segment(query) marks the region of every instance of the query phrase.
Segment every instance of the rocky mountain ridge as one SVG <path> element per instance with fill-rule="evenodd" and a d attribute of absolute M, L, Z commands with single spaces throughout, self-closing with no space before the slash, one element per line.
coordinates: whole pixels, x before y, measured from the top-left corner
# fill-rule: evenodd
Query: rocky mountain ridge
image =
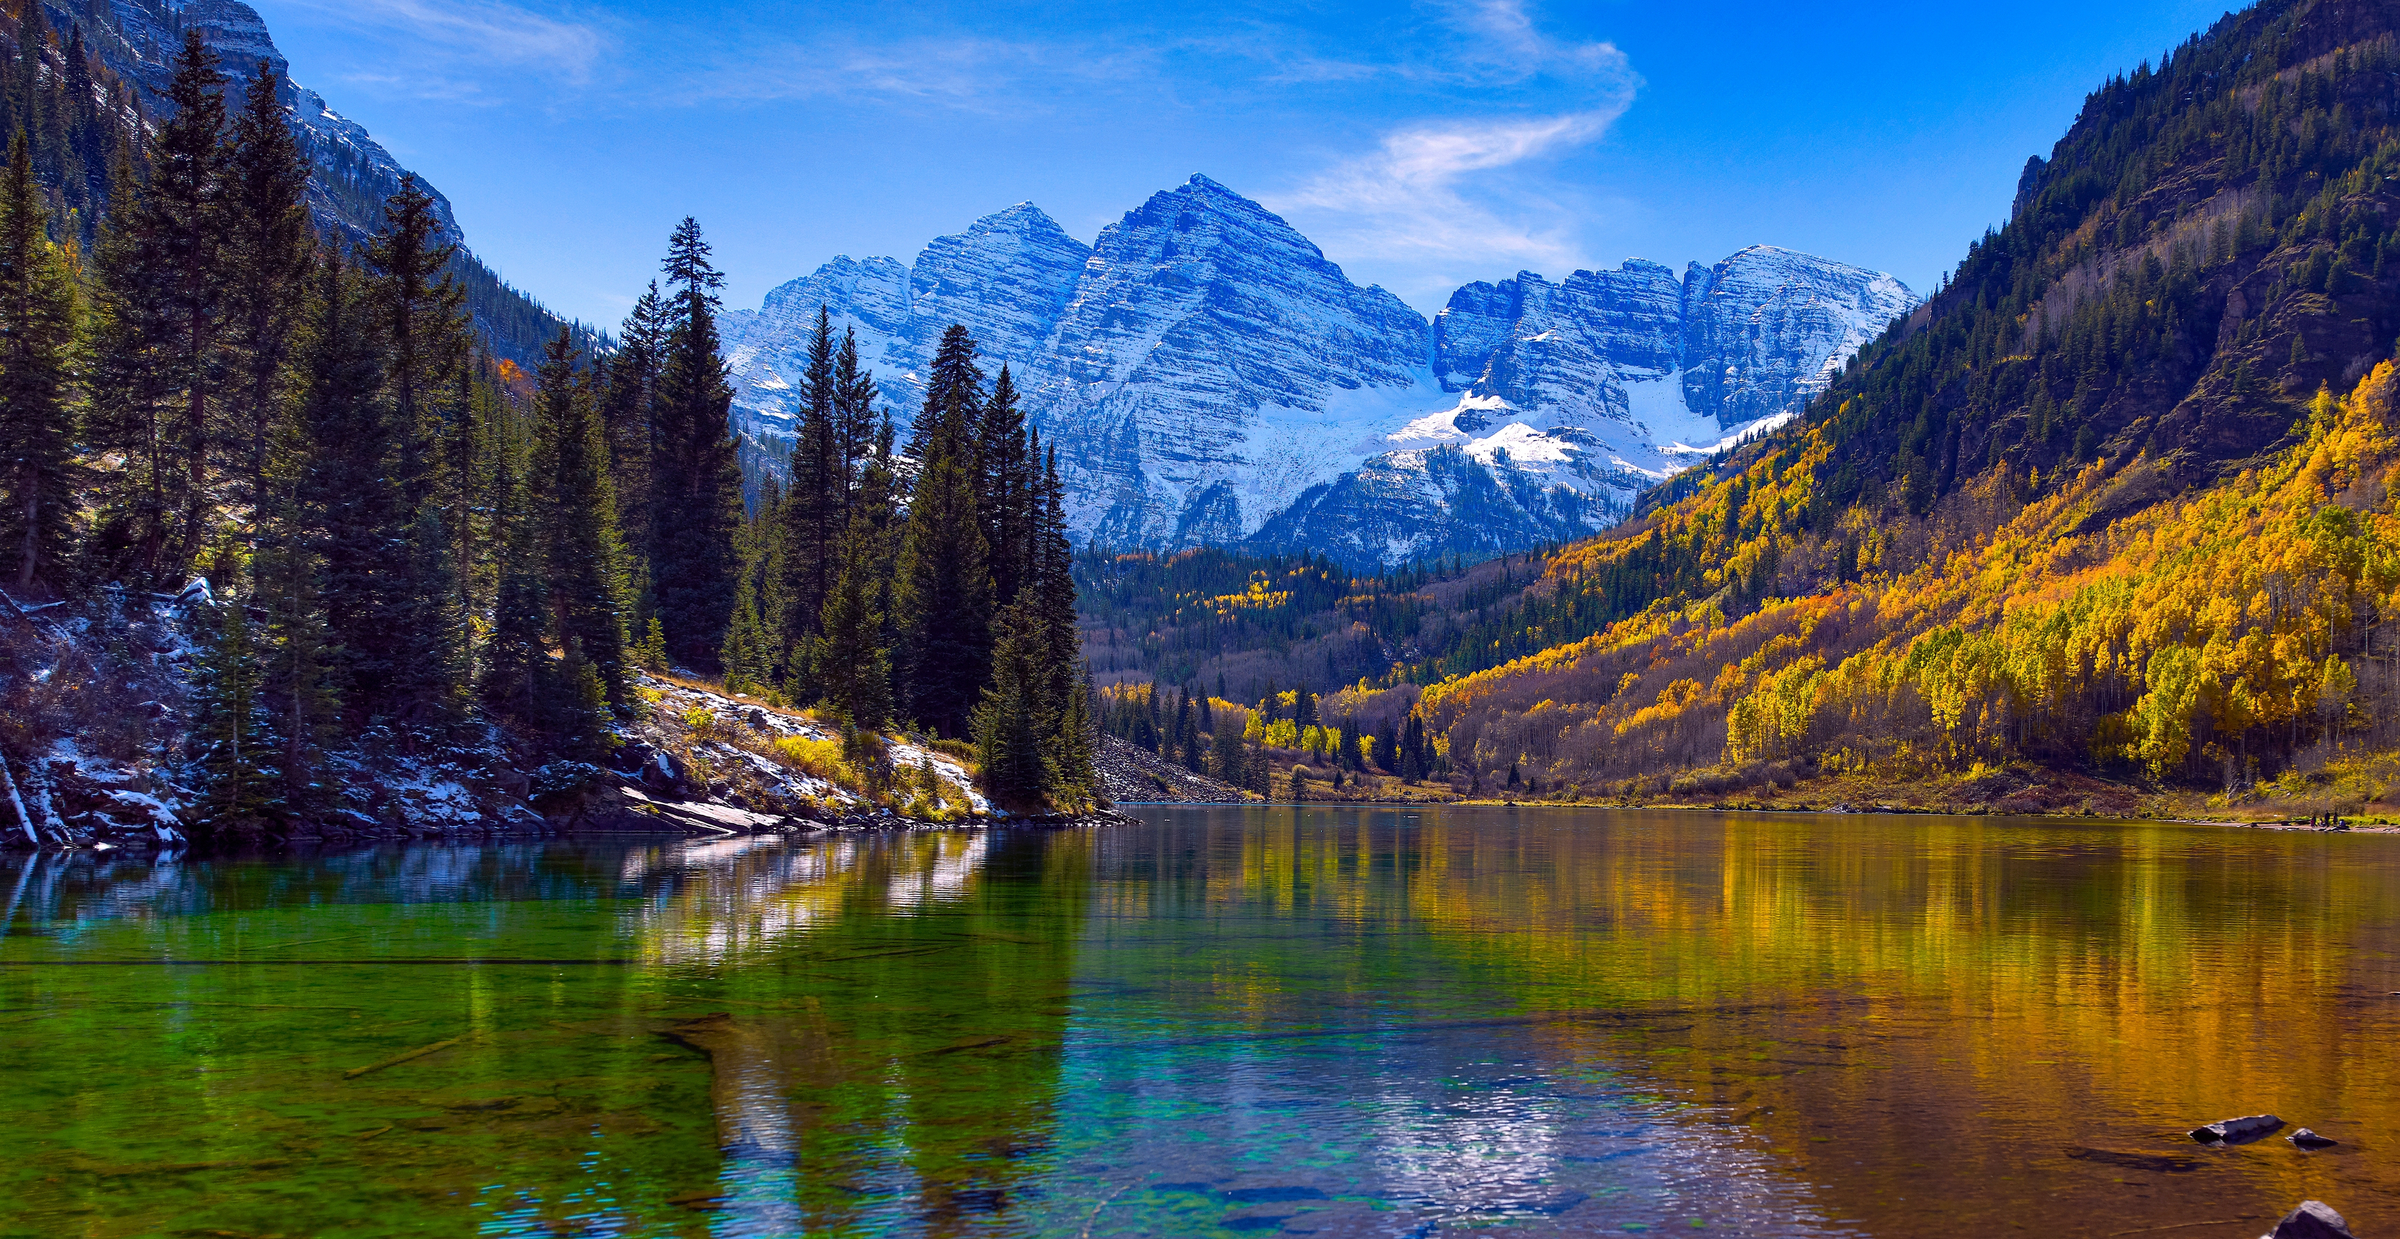
<path fill-rule="evenodd" d="M 312 169 L 306 200 L 319 231 L 354 243 L 363 241 L 381 226 L 383 204 L 411 174 L 360 124 L 336 112 L 322 95 L 295 82 L 260 13 L 241 0 L 106 0 L 105 4 L 42 0 L 44 18 L 54 31 L 80 30 L 90 54 L 135 89 L 142 114 L 154 121 L 174 111 L 166 93 L 186 30 L 197 30 L 229 79 L 228 107 L 238 107 L 242 91 L 262 60 L 276 79 L 296 135 Z M 453 269 L 467 290 L 469 309 L 496 354 L 529 366 L 563 322 L 463 249 Z M 448 199 L 420 176 L 417 185 L 431 196 L 448 241 L 465 244 Z"/>
<path fill-rule="evenodd" d="M 1790 251 L 1758 246 L 1683 274 L 1644 259 L 1552 282 L 1535 273 L 1463 287 L 1431 322 L 1381 287 L 1359 287 L 1281 217 L 1202 175 L 1153 196 L 1084 247 L 1030 202 L 1016 205 L 930 244 L 907 268 L 892 258 L 839 258 L 769 294 L 760 310 L 728 313 L 725 342 L 744 431 L 786 437 L 796 414 L 793 393 L 819 305 L 850 331 L 903 422 L 921 393 L 920 375 L 943 328 L 958 321 L 977 336 L 991 369 L 1008 364 L 1034 418 L 1060 450 L 1077 538 L 1095 544 L 1156 547 L 1238 543 L 1322 551 L 1360 569 L 1446 554 L 1488 554 L 1592 532 L 1626 513 L 1634 496 L 1680 467 L 1796 412 L 1861 344 L 1917 300 L 1892 276 Z"/>

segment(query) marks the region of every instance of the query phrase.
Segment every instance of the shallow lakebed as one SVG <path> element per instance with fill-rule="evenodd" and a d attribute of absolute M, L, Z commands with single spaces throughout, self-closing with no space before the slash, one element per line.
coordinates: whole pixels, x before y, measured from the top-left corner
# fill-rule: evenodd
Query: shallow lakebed
<path fill-rule="evenodd" d="M 406 847 L 261 859 L 157 860 L 120 854 L 0 858 L 1 1235 L 1401 1235 L 1705 1232 L 1739 1235 L 2105 1234 L 2184 1224 L 2175 1236 L 2254 1236 L 2303 1197 L 2331 1201 L 2363 1236 L 2400 1231 L 2400 839 L 2080 821 L 1575 810 L 1568 809 L 1137 808 L 1132 826 L 675 842 L 639 839 Z M 2263 1110 L 2342 1142 L 2307 1153 L 2282 1140 L 2204 1149 L 2186 1128 Z"/>

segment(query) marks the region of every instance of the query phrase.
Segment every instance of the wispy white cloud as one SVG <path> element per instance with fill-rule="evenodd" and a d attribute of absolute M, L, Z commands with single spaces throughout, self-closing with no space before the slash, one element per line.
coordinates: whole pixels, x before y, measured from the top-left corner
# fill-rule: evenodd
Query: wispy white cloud
<path fill-rule="evenodd" d="M 1479 0 L 1458 5 L 1444 15 L 1475 50 L 1459 56 L 1443 71 L 1502 96 L 1548 103 L 1544 109 L 1407 123 L 1386 131 L 1372 150 L 1337 160 L 1268 204 L 1304 220 L 1330 252 L 1384 263 L 1437 268 L 1434 283 L 1450 278 L 1457 267 L 1517 264 L 1555 269 L 1584 259 L 1576 241 L 1584 221 L 1543 192 L 1531 168 L 1596 142 L 1630 105 L 1639 80 L 1620 50 L 1605 42 L 1562 42 L 1539 29 L 1520 0 Z"/>
<path fill-rule="evenodd" d="M 599 25 L 555 16 L 500 0 L 288 0 L 292 5 L 379 36 L 397 59 L 413 66 L 418 62 L 442 65 L 474 64 L 528 71 L 570 83 L 588 82 L 610 53 L 614 39 Z M 394 82 L 421 80 L 437 83 L 437 89 L 448 98 L 470 93 L 453 74 L 421 78 L 413 74 L 392 74 Z"/>
<path fill-rule="evenodd" d="M 1387 134 L 1376 151 L 1338 163 L 1288 193 L 1271 197 L 1268 204 L 1288 214 L 1311 216 L 1327 244 L 1343 252 L 1384 259 L 1455 259 L 1556 265 L 1576 260 L 1572 221 L 1555 218 L 1531 219 L 1528 199 L 1496 204 L 1467 183 L 1476 174 L 1505 169 L 1584 144 L 1603 131 L 1615 112 L 1595 111 L 1540 117 L 1449 122 L 1414 127 Z"/>
<path fill-rule="evenodd" d="M 1486 68 L 1505 65 L 1524 77 L 1544 74 L 1606 81 L 1623 77 L 1628 69 L 1621 51 L 1607 42 L 1565 43 L 1540 31 L 1522 0 L 1459 0 L 1447 12 L 1448 23 L 1479 39 L 1472 61 Z"/>
<path fill-rule="evenodd" d="M 831 39 L 769 47 L 745 46 L 738 55 L 699 71 L 692 93 L 695 97 L 743 102 L 845 98 L 914 102 L 981 112 L 1018 106 L 1063 76 L 1086 77 L 1098 70 L 1089 49 L 1063 44 L 963 36 L 874 42 Z"/>

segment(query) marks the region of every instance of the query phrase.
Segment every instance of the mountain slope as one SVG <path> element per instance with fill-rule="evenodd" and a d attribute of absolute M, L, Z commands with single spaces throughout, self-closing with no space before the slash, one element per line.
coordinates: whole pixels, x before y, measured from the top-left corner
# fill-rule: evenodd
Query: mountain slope
<path fill-rule="evenodd" d="M 153 119 L 172 114 L 166 91 L 185 30 L 197 30 L 233 83 L 227 93 L 233 101 L 263 59 L 277 80 L 301 147 L 313 167 L 307 200 L 319 231 L 355 243 L 381 228 L 383 204 L 410 174 L 362 126 L 334 111 L 322 96 L 290 79 L 288 65 L 259 14 L 240 0 L 110 0 L 106 7 L 43 0 L 43 13 L 51 31 L 79 31 L 92 58 L 134 88 L 141 113 Z M 505 281 L 464 248 L 452 267 L 467 292 L 469 310 L 494 353 L 530 368 L 537 364 L 542 347 L 566 323 Z M 451 242 L 465 241 L 447 199 L 419 177 Z"/>
<path fill-rule="evenodd" d="M 2224 790 L 2229 797 L 2305 790 L 2399 741 L 2390 626 L 2400 613 L 2392 504 L 2394 381 L 2381 364 L 2400 325 L 2400 204 L 2389 179 L 2400 172 L 2400 9 L 2345 0 L 2279 0 L 2230 16 L 2150 67 L 2105 83 L 2049 158 L 2032 162 L 2008 226 L 1979 240 L 1941 291 L 1846 365 L 1801 421 L 1662 491 L 1642 519 L 1552 557 L 1526 611 L 1576 599 L 1594 634 L 1429 688 L 1418 706 L 1460 766 L 1488 770 L 1519 760 L 1589 794 L 1667 794 L 1679 777 L 1702 791 L 1764 781 L 1771 761 L 1849 778 L 1958 779 L 1956 797 L 1998 801 L 2028 768 Z"/>
<path fill-rule="evenodd" d="M 1790 411 L 1825 383 L 1831 368 L 1915 299 L 1889 276 L 1762 246 L 1684 276 L 1637 259 L 1616 272 L 1577 272 L 1557 286 L 1532 273 L 1463 289 L 1432 323 L 1380 288 L 1360 288 L 1282 218 L 1203 176 L 1150 198 L 1084 248 L 1028 203 L 932 243 L 908 269 L 890 258 L 838 259 L 770 294 L 758 312 L 728 315 L 727 355 L 740 387 L 739 414 L 752 434 L 789 434 L 789 394 L 819 305 L 853 332 L 904 420 L 933 341 L 950 322 L 964 323 L 983 344 L 989 369 L 1008 362 L 1036 420 L 1061 449 L 1074 529 L 1088 543 L 1163 548 L 1244 542 L 1263 550 L 1322 550 L 1358 571 L 1452 554 L 1486 555 L 1588 533 L 1628 510 L 1634 496 L 1674 470 Z"/>
<path fill-rule="evenodd" d="M 809 338 L 821 306 L 858 337 L 861 360 L 873 371 L 885 399 L 907 418 L 923 396 L 923 375 L 944 329 L 956 322 L 973 332 L 992 371 L 1004 362 L 1029 370 L 1069 300 L 1091 252 L 1029 202 L 978 220 L 964 232 L 933 240 L 910 269 L 889 258 L 835 259 L 811 275 L 773 289 L 759 311 L 730 310 L 724 317 L 724 350 L 737 387 L 737 403 L 751 433 L 788 437 L 799 411 L 790 403 L 806 363 Z"/>

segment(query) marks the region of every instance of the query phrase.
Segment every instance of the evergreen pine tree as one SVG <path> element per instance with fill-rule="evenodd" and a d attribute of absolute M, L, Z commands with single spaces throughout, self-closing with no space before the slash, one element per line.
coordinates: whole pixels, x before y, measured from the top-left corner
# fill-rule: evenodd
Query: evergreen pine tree
<path fill-rule="evenodd" d="M 304 203 L 309 173 L 276 92 L 279 79 L 266 61 L 259 62 L 248 85 L 243 108 L 233 120 L 225 196 L 226 347 L 229 365 L 226 426 L 232 465 L 252 505 L 259 504 L 268 465 L 269 441 L 283 394 L 283 386 L 313 250 L 313 233 Z"/>
<path fill-rule="evenodd" d="M 885 641 L 880 595 L 887 593 L 886 540 L 867 512 L 853 514 L 841 545 L 840 569 L 821 612 L 816 652 L 812 657 L 825 700 L 842 719 L 863 731 L 878 731 L 889 723 L 892 709 L 891 657 Z"/>
<path fill-rule="evenodd" d="M 724 684 L 728 692 L 749 693 L 762 691 L 774 682 L 776 660 L 773 651 L 773 640 L 759 615 L 758 588 L 747 579 L 737 590 L 737 600 L 719 656 Z"/>
<path fill-rule="evenodd" d="M 1238 787 L 1247 786 L 1246 754 L 1241 725 L 1236 716 L 1229 712 L 1218 716 L 1215 723 L 1209 773 L 1220 780 Z"/>
<path fill-rule="evenodd" d="M 662 622 L 654 614 L 646 622 L 642 639 L 633 647 L 632 658 L 638 666 L 651 671 L 664 671 L 669 667 Z"/>
<path fill-rule="evenodd" d="M 61 71 L 64 134 L 67 146 L 62 163 L 61 191 L 64 204 L 80 224 L 69 235 L 86 248 L 93 237 L 89 227 L 97 222 L 106 189 L 104 184 L 118 131 L 114 116 L 102 116 L 97 103 L 88 52 L 79 25 L 71 27 Z"/>
<path fill-rule="evenodd" d="M 731 398 L 714 318 L 722 276 L 715 272 L 695 221 L 687 218 L 673 236 L 665 271 L 676 288 L 653 415 L 656 428 L 648 554 L 657 613 L 662 619 L 671 657 L 702 670 L 715 668 L 734 606 L 737 565 L 734 542 L 741 515 L 742 491 L 738 461 L 728 422 Z"/>
<path fill-rule="evenodd" d="M 1093 692 L 1087 667 L 1073 681 L 1063 709 L 1058 712 L 1047 760 L 1050 799 L 1055 807 L 1070 812 L 1084 812 L 1095 806 L 1099 799 L 1099 782 L 1094 762 L 1095 729 L 1092 707 Z"/>
<path fill-rule="evenodd" d="M 472 337 L 463 288 L 449 269 L 459 250 L 447 240 L 432 197 L 406 176 L 384 207 L 384 226 L 363 249 L 368 301 L 383 353 L 384 386 L 398 451 L 391 466 L 408 527 L 409 616 L 405 630 L 412 655 L 400 668 L 408 717 L 425 722 L 446 715 L 467 668 L 466 616 L 472 602 L 465 592 L 474 575 L 478 446 L 485 436 L 475 421 L 469 358 Z"/>
<path fill-rule="evenodd" d="M 540 546 L 538 568 L 547 589 L 549 638 L 557 648 L 575 647 L 611 702 L 625 700 L 623 580 L 614 494 L 607 466 L 607 442 L 570 333 L 563 328 L 547 347 L 539 374 L 529 475 L 534 522 Z"/>
<path fill-rule="evenodd" d="M 322 564 L 321 594 L 345 708 L 361 719 L 387 710 L 411 671 L 403 665 L 414 649 L 402 626 L 411 621 L 413 581 L 403 557 L 410 525 L 392 469 L 402 450 L 383 390 L 381 360 L 360 279 L 335 254 L 319 267 L 299 369 L 299 421 L 310 447 L 298 494 L 314 513 L 313 552 Z"/>
<path fill-rule="evenodd" d="M 981 461 L 975 454 L 981 442 L 981 419 L 985 398 L 976 342 L 963 325 L 954 324 L 946 328 L 927 371 L 926 394 L 914 426 L 907 454 L 921 461 L 926 459 L 929 436 L 945 423 L 964 439 L 965 451 L 977 489 L 981 489 Z"/>
<path fill-rule="evenodd" d="M 908 628 L 909 707 L 921 723 L 948 737 L 964 735 L 987 678 L 992 645 L 993 594 L 987 546 L 977 505 L 979 470 L 976 443 L 981 397 L 972 338 L 955 325 L 944 336 L 915 432 L 919 463 L 901 549 L 897 602 Z"/>
<path fill-rule="evenodd" d="M 494 451 L 493 513 L 489 526 L 495 545 L 496 591 L 489 632 L 478 661 L 477 693 L 487 710 L 526 729 L 542 728 L 543 673 L 547 665 L 545 592 L 540 576 L 541 554 L 526 492 L 524 453 L 514 442 L 504 439 Z"/>
<path fill-rule="evenodd" d="M 466 485 L 467 428 L 461 425 L 459 401 L 471 339 L 463 289 L 448 269 L 459 248 L 446 239 L 432 199 L 410 176 L 386 203 L 384 226 L 366 246 L 363 257 L 377 329 L 383 344 L 386 393 L 401 435 L 398 482 L 411 512 L 436 498 L 437 487 L 446 482 L 457 488 Z M 442 496 L 451 511 L 464 508 L 464 495 Z M 454 472 L 448 479 L 436 472 L 446 466 Z"/>
<path fill-rule="evenodd" d="M 165 492 L 161 475 L 159 375 L 149 367 L 152 303 L 140 294 L 139 247 L 130 209 L 113 210 L 98 232 L 91 272 L 91 313 L 87 326 L 90 358 L 86 434 L 91 451 L 118 453 L 124 465 L 102 480 L 94 529 L 81 548 L 90 574 L 101 579 L 146 577 L 149 568 L 140 566 L 154 547 L 163 544 Z M 136 179 L 127 149 L 120 148 L 111 179 L 129 207 Z"/>
<path fill-rule="evenodd" d="M 224 77 L 195 29 L 187 32 L 167 95 L 172 111 L 152 142 L 146 182 L 121 169 L 116 184 L 137 186 L 130 206 L 101 248 L 100 279 L 104 318 L 95 383 L 102 387 L 102 445 L 122 450 L 137 463 L 125 475 L 119 501 L 127 527 L 122 536 L 132 575 L 157 580 L 177 577 L 209 541 L 207 480 L 216 412 L 213 401 L 221 359 L 218 336 L 226 292 L 222 256 L 225 147 Z"/>
<path fill-rule="evenodd" d="M 265 763 L 273 751 L 266 739 L 260 690 L 263 677 L 245 606 L 236 598 L 213 607 L 213 640 L 195 681 L 193 730 L 201 776 L 204 830 L 219 837 L 256 828 L 268 804 L 274 775 Z"/>
<path fill-rule="evenodd" d="M 655 444 L 652 418 L 667 331 L 667 313 L 655 280 L 635 304 L 619 331 L 619 348 L 608 358 L 600 406 L 609 444 L 611 477 L 619 509 L 620 543 L 625 552 L 625 568 L 636 627 L 646 630 L 653 610 L 647 547 L 651 516 L 651 470 Z"/>
<path fill-rule="evenodd" d="M 1079 806 L 1087 802 L 1098 781 L 1092 763 L 1088 682 L 1074 670 L 1082 663 L 1072 553 L 1063 506 L 1064 494 L 1053 451 L 1038 470 L 1029 465 L 1022 471 L 1026 480 L 1025 512 L 1026 578 L 1021 596 L 1029 598 L 1039 618 L 1043 644 L 1044 689 L 1049 715 L 1057 721 L 1048 740 L 1053 792 Z M 1030 458 L 1040 449 L 1037 435 L 1027 453 Z"/>
<path fill-rule="evenodd" d="M 1046 670 L 1043 665 L 1047 644 L 1037 606 L 1029 595 L 1002 610 L 992 627 L 996 638 L 991 651 L 991 681 L 972 717 L 981 778 L 989 795 L 1004 805 L 1024 807 L 1041 803 L 1052 781 L 1046 758 L 1046 738 L 1057 722 L 1043 701 Z"/>
<path fill-rule="evenodd" d="M 340 704 L 333 671 L 334 656 L 322 606 L 319 563 L 311 548 L 319 532 L 299 491 L 308 466 L 308 444 L 294 417 L 279 416 L 271 440 L 262 496 L 264 506 L 251 573 L 265 617 L 262 692 L 274 732 L 281 743 L 277 808 L 286 815 L 311 811 L 322 797 L 318 778 L 321 750 L 337 719 Z"/>
<path fill-rule="evenodd" d="M 870 458 L 876 454 L 879 440 L 885 444 L 883 450 L 888 454 L 888 431 L 880 435 L 874 405 L 879 391 L 872 377 L 860 364 L 854 330 L 846 328 L 835 361 L 835 429 L 851 500 L 855 500 Z"/>
<path fill-rule="evenodd" d="M 779 513 L 781 593 L 788 605 L 781 619 L 780 644 L 795 693 L 812 694 L 821 680 L 808 668 L 808 653 L 838 565 L 838 547 L 847 524 L 848 477 L 837 424 L 837 383 L 836 352 L 828 311 L 821 305 L 800 385 L 801 408 L 789 466 L 790 486 Z"/>
<path fill-rule="evenodd" d="M 990 555 L 995 600 L 1011 602 L 1037 575 L 1035 527 L 1041 500 L 1038 452 L 1029 445 L 1027 430 L 1009 368 L 1004 363 L 981 412 L 977 453 L 980 465 L 978 509 Z"/>
<path fill-rule="evenodd" d="M 69 400 L 70 354 L 79 321 L 73 282 L 45 231 L 46 211 L 33 176 L 27 141 L 21 132 L 11 141 L 8 170 L 0 183 L 0 486 L 6 487 L 7 507 L 0 514 L 0 529 L 8 535 L 4 544 L 15 560 L 14 586 L 20 593 L 57 578 L 71 544 L 73 509 L 73 415 Z"/>

